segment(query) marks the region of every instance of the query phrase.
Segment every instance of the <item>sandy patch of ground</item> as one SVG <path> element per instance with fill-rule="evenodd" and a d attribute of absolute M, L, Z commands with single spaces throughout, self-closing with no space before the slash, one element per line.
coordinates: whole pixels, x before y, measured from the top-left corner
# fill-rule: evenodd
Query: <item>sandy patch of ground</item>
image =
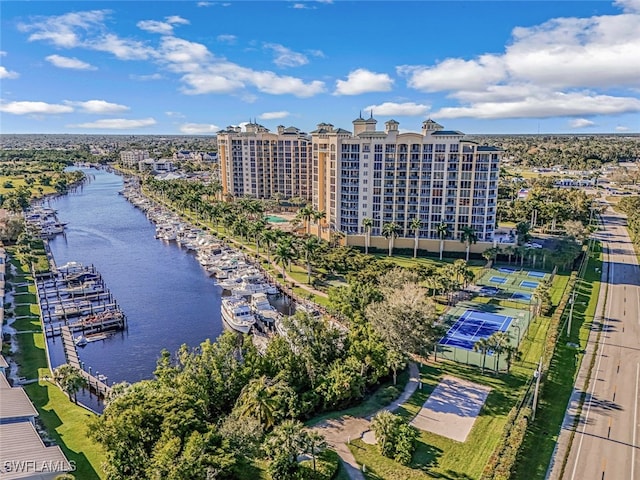
<path fill-rule="evenodd" d="M 417 428 L 434 433 L 461 442 L 465 441 L 490 391 L 488 387 L 446 375 L 429 397 L 416 417 L 410 423 Z"/>

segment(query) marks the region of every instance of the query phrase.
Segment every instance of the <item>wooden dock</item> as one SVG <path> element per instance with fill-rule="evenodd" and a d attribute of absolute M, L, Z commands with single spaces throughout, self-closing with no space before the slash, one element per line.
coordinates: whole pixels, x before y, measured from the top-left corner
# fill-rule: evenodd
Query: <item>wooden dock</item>
<path fill-rule="evenodd" d="M 79 360 L 77 349 L 72 333 L 68 326 L 63 326 L 61 329 L 61 334 L 65 356 L 67 363 L 78 369 L 81 374 L 87 381 L 90 391 L 103 398 L 107 396 L 110 393 L 111 389 L 108 385 L 90 373 L 83 370 L 81 362 Z"/>

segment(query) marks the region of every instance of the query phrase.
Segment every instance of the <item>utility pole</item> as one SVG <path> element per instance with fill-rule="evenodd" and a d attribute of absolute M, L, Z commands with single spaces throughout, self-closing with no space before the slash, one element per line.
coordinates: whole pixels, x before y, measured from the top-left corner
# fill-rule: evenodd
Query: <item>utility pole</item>
<path fill-rule="evenodd" d="M 572 318 L 575 301 L 575 288 L 572 293 L 572 295 L 569 301 L 571 305 L 567 327 L 567 337 L 570 337 L 571 329 Z"/>
<path fill-rule="evenodd" d="M 534 377 L 536 378 L 536 382 L 534 391 L 534 395 L 532 409 L 532 421 L 535 420 L 536 408 L 537 408 L 538 396 L 540 380 L 542 372 L 542 358 L 541 358 L 537 369 L 534 373 Z"/>

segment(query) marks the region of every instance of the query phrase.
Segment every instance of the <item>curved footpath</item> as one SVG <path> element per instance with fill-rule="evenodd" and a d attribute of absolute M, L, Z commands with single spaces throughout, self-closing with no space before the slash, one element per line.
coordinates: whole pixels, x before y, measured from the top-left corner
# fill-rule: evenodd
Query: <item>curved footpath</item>
<path fill-rule="evenodd" d="M 311 428 L 324 436 L 328 445 L 334 449 L 339 455 L 349 477 L 353 480 L 366 480 L 361 469 L 348 447 L 348 443 L 353 439 L 361 438 L 365 432 L 370 431 L 370 423 L 373 416 L 382 411 L 395 411 L 398 407 L 406 402 L 416 390 L 420 381 L 418 366 L 414 363 L 409 364 L 410 379 L 401 395 L 394 402 L 371 415 L 363 417 L 355 417 L 347 415 L 335 419 L 325 420 Z"/>

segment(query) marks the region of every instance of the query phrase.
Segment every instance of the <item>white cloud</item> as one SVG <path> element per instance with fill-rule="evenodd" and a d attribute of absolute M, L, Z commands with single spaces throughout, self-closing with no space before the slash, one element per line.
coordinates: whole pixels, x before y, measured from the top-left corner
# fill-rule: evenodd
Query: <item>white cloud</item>
<path fill-rule="evenodd" d="M 186 116 L 180 112 L 166 111 L 165 114 L 166 115 L 170 117 L 177 118 L 186 118 Z"/>
<path fill-rule="evenodd" d="M 348 74 L 347 80 L 337 80 L 334 95 L 357 95 L 370 92 L 378 92 L 391 90 L 394 81 L 387 74 L 377 73 L 364 69 L 356 69 Z"/>
<path fill-rule="evenodd" d="M 0 50 L 0 57 L 8 55 L 7 54 L 7 52 L 5 51 Z"/>
<path fill-rule="evenodd" d="M 625 126 L 616 126 L 615 129 L 616 131 L 621 132 L 626 132 L 630 130 L 629 127 Z"/>
<path fill-rule="evenodd" d="M 220 130 L 220 128 L 213 124 L 205 124 L 188 123 L 180 125 L 179 129 L 181 133 L 188 134 L 201 134 L 214 133 Z"/>
<path fill-rule="evenodd" d="M 189 24 L 189 21 L 179 16 L 169 16 L 165 18 L 165 22 L 150 20 L 139 21 L 136 25 L 141 29 L 153 33 L 157 33 L 163 35 L 171 35 L 173 32 L 173 24 Z"/>
<path fill-rule="evenodd" d="M 136 24 L 138 28 L 151 33 L 157 33 L 163 35 L 171 35 L 173 32 L 173 27 L 170 23 L 152 20 L 144 20 L 140 21 Z"/>
<path fill-rule="evenodd" d="M 29 41 L 43 40 L 48 41 L 57 46 L 67 48 L 72 48 L 80 45 L 83 41 L 76 31 L 86 32 L 100 27 L 109 10 L 94 10 L 94 11 L 78 12 L 73 12 L 58 16 L 42 17 L 37 17 L 30 23 L 22 23 L 18 25 L 18 29 L 23 32 L 33 32 L 28 38 Z"/>
<path fill-rule="evenodd" d="M 235 44 L 237 40 L 237 36 L 236 35 L 228 34 L 221 34 L 216 37 L 216 38 L 218 42 L 231 44 Z"/>
<path fill-rule="evenodd" d="M 103 100 L 91 100 L 87 101 L 65 101 L 65 104 L 78 107 L 85 113 L 98 114 L 112 114 L 121 113 L 130 110 L 129 106 L 107 102 Z"/>
<path fill-rule="evenodd" d="M 231 93 L 249 86 L 253 86 L 261 92 L 276 95 L 289 94 L 299 97 L 310 97 L 323 92 L 325 88 L 324 82 L 318 81 L 305 82 L 299 78 L 288 76 L 281 76 L 269 71 L 257 71 L 229 62 L 221 62 L 210 65 L 205 69 L 184 75 L 181 79 L 186 85 L 183 91 L 188 94 L 221 93 Z"/>
<path fill-rule="evenodd" d="M 555 18 L 535 26 L 514 28 L 509 43 L 502 54 L 485 54 L 472 59 L 450 58 L 433 65 L 405 65 L 397 67 L 398 74 L 406 76 L 408 87 L 427 92 L 448 91 L 450 99 L 458 101 L 459 105 L 441 109 L 441 119 L 464 116 L 479 118 L 517 118 L 530 116 L 542 118 L 559 115 L 578 116 L 638 111 L 637 91 L 640 86 L 640 0 L 622 0 L 615 3 L 627 12 L 623 14 L 582 18 Z M 569 101 L 584 102 L 579 105 L 570 105 Z"/>
<path fill-rule="evenodd" d="M 317 7 L 302 3 L 294 3 L 292 7 L 292 8 L 297 9 L 317 9 L 315 8 Z"/>
<path fill-rule="evenodd" d="M 411 102 L 399 103 L 387 102 L 377 105 L 369 105 L 362 110 L 367 111 L 373 111 L 376 115 L 391 116 L 424 116 L 429 110 L 429 105 L 419 104 Z"/>
<path fill-rule="evenodd" d="M 143 119 L 103 119 L 92 122 L 68 125 L 66 126 L 72 128 L 95 129 L 107 129 L 112 130 L 134 129 L 154 125 L 156 124 L 156 120 L 150 117 Z"/>
<path fill-rule="evenodd" d="M 207 7 L 212 5 L 212 3 L 210 2 L 205 1 L 201 1 L 197 3 L 198 8 L 199 7 Z"/>
<path fill-rule="evenodd" d="M 280 44 L 266 43 L 263 48 L 270 50 L 274 53 L 274 64 L 282 68 L 289 67 L 297 67 L 309 63 L 308 58 L 303 54 L 292 50 Z"/>
<path fill-rule="evenodd" d="M 258 118 L 259 118 L 263 120 L 267 120 L 280 119 L 288 117 L 291 113 L 287 111 L 275 111 L 273 112 L 266 112 L 261 114 Z"/>
<path fill-rule="evenodd" d="M 460 59 L 447 59 L 433 67 L 423 66 L 413 66 L 405 65 L 397 67 L 397 72 L 408 77 L 408 86 L 418 90 L 432 92 L 436 91 L 466 89 L 472 90 L 484 88 L 488 84 L 502 80 L 505 74 L 501 59 L 491 55 L 485 55 L 476 60 L 467 61 Z"/>
<path fill-rule="evenodd" d="M 175 37 L 163 37 L 158 52 L 158 57 L 160 62 L 168 64 L 169 68 L 175 72 L 186 72 L 197 71 L 201 65 L 205 65 L 209 63 L 213 60 L 213 56 L 203 44 L 192 42 Z"/>
<path fill-rule="evenodd" d="M 147 81 L 160 80 L 164 78 L 161 74 L 157 73 L 153 74 L 145 75 L 139 75 L 133 74 L 129 75 L 129 78 L 140 81 Z"/>
<path fill-rule="evenodd" d="M 13 101 L 15 102 L 3 103 L 0 104 L 0 111 L 17 115 L 26 115 L 35 114 L 40 115 L 69 113 L 73 112 L 73 108 L 71 106 L 58 104 L 50 104 L 45 102 L 33 101 Z"/>
<path fill-rule="evenodd" d="M 640 0 L 616 0 L 613 4 L 623 9 L 622 10 L 627 13 L 632 13 L 630 12 L 636 13 L 640 12 Z"/>
<path fill-rule="evenodd" d="M 97 68 L 90 64 L 80 60 L 74 57 L 66 57 L 53 54 L 55 55 L 48 55 L 45 59 L 55 66 L 61 68 L 79 70 L 96 70 Z"/>
<path fill-rule="evenodd" d="M 88 48 L 99 51 L 104 51 L 112 54 L 117 58 L 121 60 L 144 60 L 155 56 L 155 51 L 142 42 L 128 39 L 123 39 L 113 34 L 107 34 L 103 36 L 84 43 Z"/>
<path fill-rule="evenodd" d="M 618 97 L 585 93 L 570 93 L 555 92 L 548 94 L 529 97 L 512 101 L 490 102 L 478 102 L 469 106 L 459 107 L 445 107 L 432 114 L 434 118 L 460 118 L 464 117 L 481 118 L 545 118 L 559 116 L 604 115 L 634 112 L 640 112 L 640 99 L 629 97 Z"/>
<path fill-rule="evenodd" d="M 4 66 L 0 66 L 0 79 L 15 79 L 19 77 L 19 75 L 17 72 L 8 70 Z"/>
<path fill-rule="evenodd" d="M 569 126 L 576 129 L 589 127 L 594 126 L 595 126 L 595 122 L 582 118 L 578 118 L 574 119 L 569 122 Z"/>

